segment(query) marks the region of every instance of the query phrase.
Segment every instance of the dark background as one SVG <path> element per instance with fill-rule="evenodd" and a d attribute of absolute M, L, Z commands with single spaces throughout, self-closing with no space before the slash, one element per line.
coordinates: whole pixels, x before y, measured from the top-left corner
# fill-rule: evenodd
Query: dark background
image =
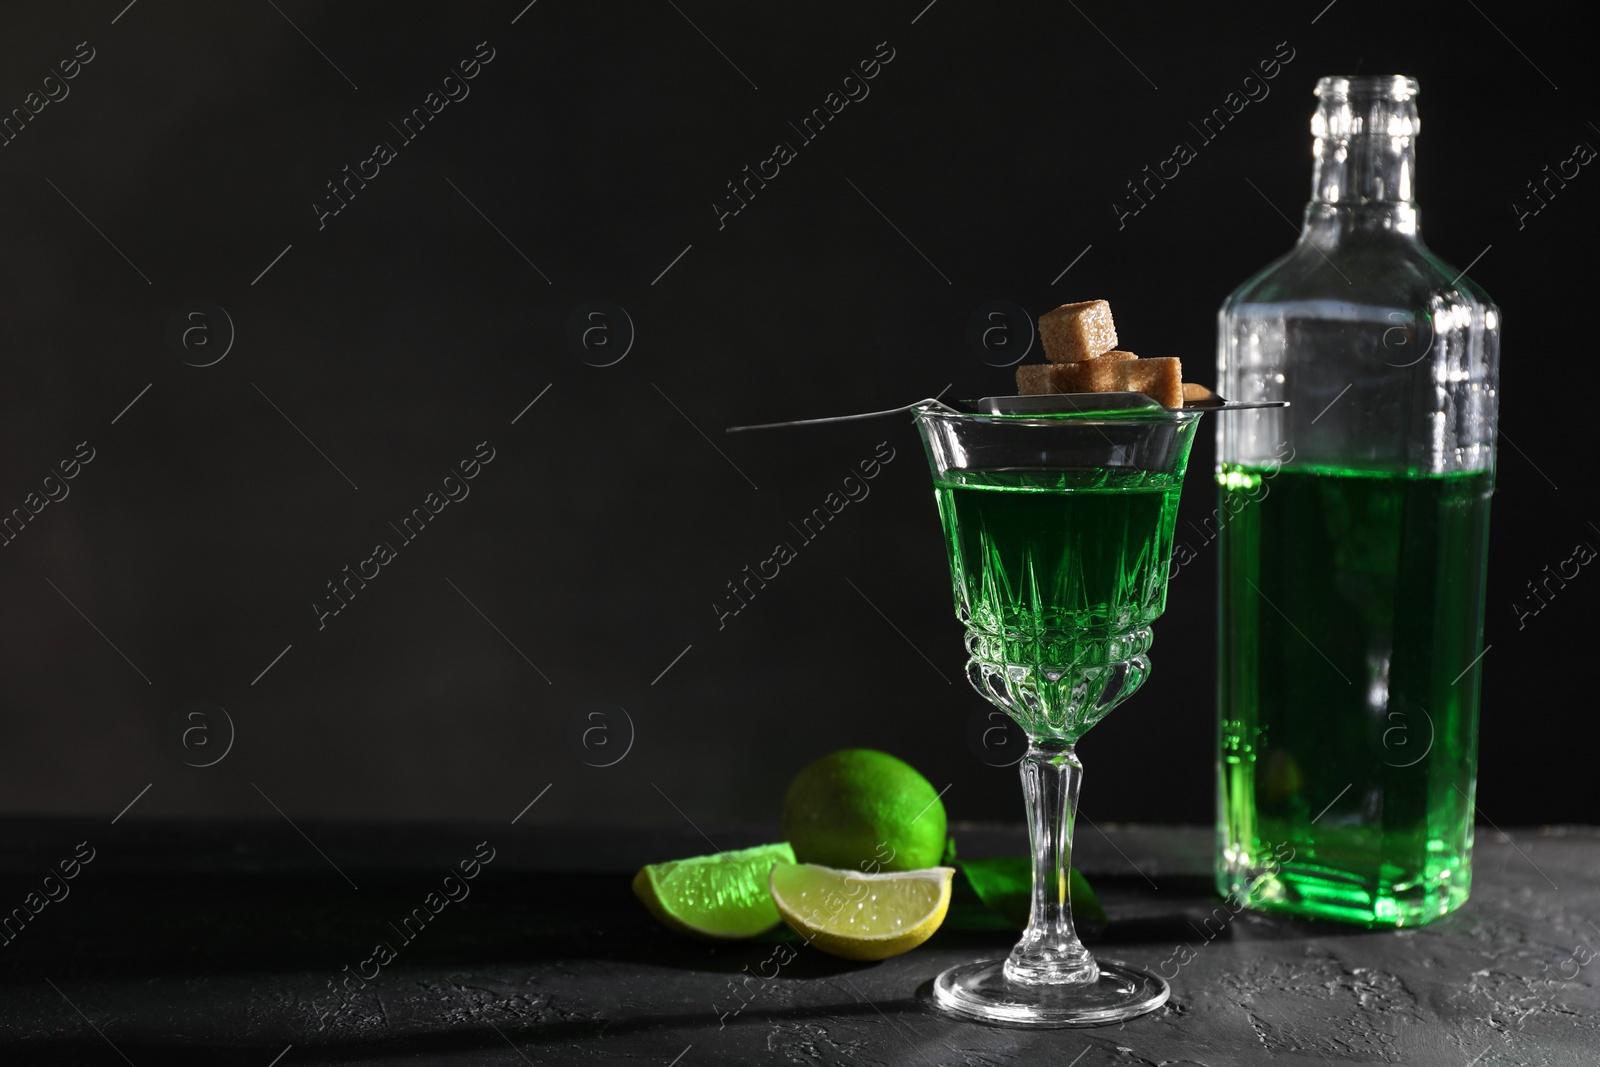
<path fill-rule="evenodd" d="M 1009 391 L 965 340 L 970 315 L 992 298 L 1039 312 L 1066 300 L 1107 297 L 1133 351 L 1183 357 L 1190 379 L 1214 381 L 1214 309 L 1233 286 L 1290 245 L 1309 188 L 1311 88 L 1323 73 L 1405 72 L 1422 81 L 1418 192 L 1429 244 L 1488 288 L 1505 310 L 1504 441 L 1493 519 L 1479 805 L 1496 824 L 1600 820 L 1597 792 L 1579 757 L 1597 741 L 1588 692 L 1596 584 L 1586 572 L 1519 629 L 1513 599 L 1582 540 L 1600 544 L 1582 488 L 1595 190 L 1587 168 L 1520 229 L 1511 202 L 1581 140 L 1600 144 L 1588 35 L 1526 5 L 1470 4 L 1076 5 L 744 5 L 725 3 L 365 5 L 114 1 L 8 8 L 0 17 L 0 108 L 17 107 L 84 40 L 96 58 L 0 152 L 1 512 L 16 506 L 83 440 L 96 458 L 0 555 L 0 810 L 46 812 L 183 816 L 511 818 L 578 823 L 774 820 L 788 776 L 817 754 L 855 744 L 897 752 L 942 788 L 952 818 L 1019 818 L 1015 772 L 988 766 L 969 742 L 986 705 L 959 678 L 962 655 L 924 458 L 906 419 L 725 438 L 727 424 L 886 408 L 950 388 L 955 396 Z M 1174 578 L 1147 686 L 1083 742 L 1090 819 L 1210 822 L 1213 802 L 1214 547 Z M 896 458 L 749 606 L 719 629 L 712 603 L 885 440 Z M 602 368 L 569 340 L 568 320 L 591 299 L 620 304 L 637 332 L 625 359 Z M 412 545 L 389 531 L 485 439 L 496 458 Z M 797 123 L 885 40 L 895 56 L 813 143 L 798 146 Z M 1210 145 L 1189 129 L 1283 43 L 1294 58 Z M 485 40 L 495 57 L 410 145 L 391 129 Z M 311 604 L 383 539 L 400 555 L 320 632 Z M 784 139 L 799 157 L 721 229 L 711 203 Z M 1112 200 L 1184 139 L 1200 154 L 1119 230 Z M 321 230 L 311 204 L 383 139 L 399 155 Z M 1182 522 L 1212 508 L 1210 430 L 1195 451 Z M 236 335 L 225 359 L 226 321 L 210 310 L 185 350 L 169 327 L 197 299 L 224 308 Z"/>

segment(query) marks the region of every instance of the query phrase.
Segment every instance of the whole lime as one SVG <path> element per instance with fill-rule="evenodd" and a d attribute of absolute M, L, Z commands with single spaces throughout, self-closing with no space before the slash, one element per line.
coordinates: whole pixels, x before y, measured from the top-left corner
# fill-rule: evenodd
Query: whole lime
<path fill-rule="evenodd" d="M 783 804 L 782 831 L 800 862 L 867 872 L 916 870 L 938 865 L 946 852 L 947 817 L 941 799 L 931 783 L 906 762 L 878 750 L 846 749 L 822 757 L 801 770 L 790 785 Z"/>

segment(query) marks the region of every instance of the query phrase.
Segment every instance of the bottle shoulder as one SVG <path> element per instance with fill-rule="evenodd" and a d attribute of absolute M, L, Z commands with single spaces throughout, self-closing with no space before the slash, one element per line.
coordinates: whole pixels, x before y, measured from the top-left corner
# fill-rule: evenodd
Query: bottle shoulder
<path fill-rule="evenodd" d="M 1225 298 L 1220 310 L 1224 316 L 1238 305 L 1276 302 L 1279 298 L 1302 288 L 1307 280 L 1304 265 L 1297 260 L 1298 244 L 1258 270 L 1239 285 Z"/>
<path fill-rule="evenodd" d="M 1330 241 L 1304 235 L 1291 249 L 1243 282 L 1225 299 L 1220 312 L 1225 316 L 1246 305 L 1318 303 L 1331 303 L 1383 307 L 1423 307 L 1447 295 L 1451 302 L 1486 308 L 1495 306 L 1483 288 L 1436 255 L 1418 237 L 1387 234 L 1349 234 Z"/>
<path fill-rule="evenodd" d="M 1415 242 L 1417 252 L 1427 263 L 1436 278 L 1444 279 L 1442 289 L 1456 291 L 1464 298 L 1463 302 L 1486 308 L 1496 308 L 1495 302 L 1483 287 L 1468 276 L 1465 270 L 1453 267 L 1426 247 L 1420 239 Z"/>

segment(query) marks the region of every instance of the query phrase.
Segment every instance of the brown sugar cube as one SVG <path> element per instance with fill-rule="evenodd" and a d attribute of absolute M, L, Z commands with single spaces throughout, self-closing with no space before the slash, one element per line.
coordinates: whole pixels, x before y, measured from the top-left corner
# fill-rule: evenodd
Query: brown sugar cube
<path fill-rule="evenodd" d="M 1112 360 L 1095 359 L 1065 364 L 1020 365 L 1016 368 L 1019 395 L 1098 392 L 1138 392 L 1149 396 L 1168 408 L 1181 408 L 1184 401 L 1180 361 L 1176 358 Z"/>
<path fill-rule="evenodd" d="M 1099 391 L 1090 389 L 1070 390 L 1053 388 L 1050 384 L 1052 368 L 1062 365 L 1046 363 L 1046 364 L 1023 365 L 1016 367 L 1019 395 L 1033 395 L 1072 391 Z M 1140 357 L 1129 351 L 1114 350 L 1070 365 L 1086 369 L 1092 365 L 1107 364 L 1136 360 Z"/>
<path fill-rule="evenodd" d="M 1019 397 L 1057 392 L 1105 392 L 1098 389 L 1057 389 L 1051 385 L 1051 370 L 1062 363 L 1029 363 L 1016 369 L 1016 385 Z M 1067 366 L 1077 366 L 1082 374 L 1089 374 L 1088 368 L 1105 363 L 1124 363 L 1140 357 L 1130 352 L 1115 349 L 1100 354 L 1090 360 L 1080 360 Z"/>
<path fill-rule="evenodd" d="M 1197 402 L 1202 402 L 1210 400 L 1215 396 L 1214 392 L 1201 384 L 1189 382 L 1184 382 L 1182 386 L 1184 403 Z"/>
<path fill-rule="evenodd" d="M 1063 305 L 1039 317 L 1039 335 L 1048 361 L 1059 364 L 1077 362 L 1098 356 L 1116 348 L 1117 336 L 1109 304 L 1102 299 Z"/>

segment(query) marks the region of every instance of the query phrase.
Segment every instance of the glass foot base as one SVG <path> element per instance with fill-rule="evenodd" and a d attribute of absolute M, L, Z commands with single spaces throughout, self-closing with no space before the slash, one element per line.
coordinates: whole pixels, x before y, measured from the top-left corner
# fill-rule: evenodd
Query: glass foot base
<path fill-rule="evenodd" d="M 1171 993 L 1167 982 L 1154 974 L 1114 962 L 1098 961 L 1101 977 L 1094 983 L 1063 985 L 1026 985 L 1008 981 L 1003 974 L 1004 958 L 966 964 L 944 971 L 933 983 L 932 1000 L 944 1012 L 988 1023 L 1020 1027 L 1081 1027 L 1114 1023 L 1147 1013 L 1166 1003 Z"/>

